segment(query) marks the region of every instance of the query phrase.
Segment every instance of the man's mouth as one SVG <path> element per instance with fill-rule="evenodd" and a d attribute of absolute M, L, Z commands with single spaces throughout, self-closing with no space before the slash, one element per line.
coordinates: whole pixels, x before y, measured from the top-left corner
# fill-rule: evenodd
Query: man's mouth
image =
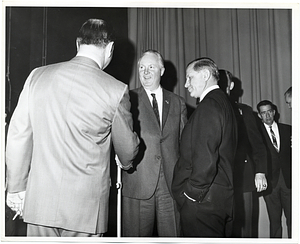
<path fill-rule="evenodd" d="M 188 89 L 189 92 L 192 92 L 193 89 L 191 89 L 193 88 L 189 86 Z"/>

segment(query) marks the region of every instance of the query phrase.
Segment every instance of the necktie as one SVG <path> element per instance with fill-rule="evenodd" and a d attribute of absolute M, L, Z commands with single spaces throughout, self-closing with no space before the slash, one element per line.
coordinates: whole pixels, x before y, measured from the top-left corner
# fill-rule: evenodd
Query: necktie
<path fill-rule="evenodd" d="M 151 93 L 151 95 L 153 98 L 152 103 L 153 109 L 159 124 L 160 126 L 160 121 L 159 114 L 158 105 L 155 94 L 153 93 Z"/>
<path fill-rule="evenodd" d="M 274 131 L 272 130 L 272 126 L 268 126 L 270 127 L 270 131 L 272 139 L 273 146 L 275 147 L 277 151 L 279 151 L 277 142 Z"/>

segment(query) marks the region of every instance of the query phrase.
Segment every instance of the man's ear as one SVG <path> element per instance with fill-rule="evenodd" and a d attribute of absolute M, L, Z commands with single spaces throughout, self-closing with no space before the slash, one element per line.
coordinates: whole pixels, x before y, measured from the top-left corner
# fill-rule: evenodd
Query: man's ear
<path fill-rule="evenodd" d="M 76 41 L 76 45 L 77 51 L 78 52 L 80 47 L 80 43 L 82 39 L 82 38 L 77 37 Z"/>
<path fill-rule="evenodd" d="M 259 112 L 257 114 L 260 119 L 262 119 L 262 118 Z"/>
<path fill-rule="evenodd" d="M 162 77 L 165 71 L 165 68 L 163 68 L 165 67 L 161 68 L 161 75 Z"/>
<path fill-rule="evenodd" d="M 234 82 L 230 82 L 230 89 L 231 91 L 234 87 Z"/>
<path fill-rule="evenodd" d="M 211 76 L 211 72 L 207 69 L 206 68 L 202 70 L 201 69 L 202 75 L 205 81 L 209 80 L 210 76 Z"/>

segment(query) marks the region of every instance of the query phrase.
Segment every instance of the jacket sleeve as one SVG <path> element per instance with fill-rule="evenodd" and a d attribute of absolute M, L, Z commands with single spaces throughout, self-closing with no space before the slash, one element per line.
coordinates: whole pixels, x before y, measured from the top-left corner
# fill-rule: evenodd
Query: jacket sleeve
<path fill-rule="evenodd" d="M 267 173 L 267 153 L 266 148 L 263 142 L 262 136 L 258 128 L 253 112 L 251 107 L 247 107 L 242 109 L 244 121 L 246 128 L 252 153 L 253 160 L 255 164 L 255 173 Z"/>
<path fill-rule="evenodd" d="M 130 104 L 128 87 L 126 86 L 123 97 L 122 97 L 118 106 L 113 120 L 112 127 L 112 140 L 114 147 L 116 153 L 122 165 L 120 165 L 123 169 L 127 170 L 132 166 L 132 162 L 138 152 L 139 144 L 139 139 L 137 135 L 133 130 L 133 124 L 132 115 L 130 111 Z"/>
<path fill-rule="evenodd" d="M 191 156 L 192 171 L 190 176 L 186 183 L 185 190 L 186 194 L 196 200 L 201 202 L 208 191 L 218 171 L 218 158 L 219 160 L 218 148 L 220 144 L 223 125 L 222 112 L 213 99 L 207 99 L 204 106 L 202 106 L 200 110 L 193 119 L 191 141 L 190 143 L 192 147 Z"/>
<path fill-rule="evenodd" d="M 6 155 L 6 163 L 7 169 L 6 173 L 7 179 L 7 192 L 14 193 L 26 190 L 27 180 L 31 164 L 33 143 L 32 128 L 30 119 L 29 108 L 30 103 L 29 98 L 29 88 L 32 76 L 34 72 L 34 70 L 29 76 L 26 81 L 11 119 L 9 126 L 7 138 Z"/>

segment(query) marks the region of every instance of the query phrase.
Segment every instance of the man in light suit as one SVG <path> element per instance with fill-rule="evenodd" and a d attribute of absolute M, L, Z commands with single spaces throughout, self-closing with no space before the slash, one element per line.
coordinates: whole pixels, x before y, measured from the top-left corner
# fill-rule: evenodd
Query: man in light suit
<path fill-rule="evenodd" d="M 233 109 L 227 96 L 218 86 L 219 74 L 217 66 L 214 61 L 208 58 L 201 58 L 193 61 L 187 66 L 185 86 L 192 97 L 200 99 L 200 103 L 189 119 L 182 133 L 180 148 L 180 157 L 175 166 L 172 187 L 173 194 L 180 208 L 180 212 L 181 224 L 184 236 L 191 237 L 226 237 L 231 235 L 231 227 L 233 212 L 233 168 L 234 160 L 237 144 L 237 125 Z"/>
<path fill-rule="evenodd" d="M 75 237 L 101 236 L 107 231 L 110 184 L 110 153 L 112 144 L 121 162 L 121 166 L 125 169 L 129 169 L 138 151 L 139 140 L 133 129 L 128 86 L 102 71 L 111 61 L 113 50 L 112 28 L 104 21 L 97 19 L 91 19 L 82 24 L 77 41 L 78 54 L 73 59 L 69 61 L 38 68 L 32 71 L 26 81 L 17 106 L 11 120 L 8 133 L 6 154 L 7 172 L 7 204 L 28 223 L 27 236 L 52 236 Z"/>
<path fill-rule="evenodd" d="M 258 115 L 262 122 L 260 127 L 264 142 L 267 149 L 268 159 L 268 169 L 267 173 L 268 187 L 264 194 L 264 199 L 266 203 L 270 224 L 270 238 L 282 238 L 282 226 L 281 221 L 282 215 L 282 211 L 284 211 L 287 227 L 288 237 L 291 238 L 291 163 L 291 133 L 292 129 L 290 125 L 275 122 L 276 107 L 271 101 L 263 100 L 257 106 Z"/>
<path fill-rule="evenodd" d="M 132 169 L 123 173 L 123 236 L 129 237 L 140 236 L 153 236 L 155 222 L 157 227 L 157 235 L 162 236 L 174 237 L 180 235 L 179 214 L 171 193 L 171 185 L 174 166 L 179 156 L 179 145 L 181 132 L 187 120 L 186 116 L 187 112 L 184 99 L 164 89 L 160 85 L 161 77 L 165 71 L 163 58 L 157 51 L 149 50 L 144 53 L 138 62 L 139 77 L 142 87 L 136 89 L 131 92 L 132 112 L 134 120 L 134 130 L 139 134 L 141 142 L 140 151 L 135 161 Z"/>

